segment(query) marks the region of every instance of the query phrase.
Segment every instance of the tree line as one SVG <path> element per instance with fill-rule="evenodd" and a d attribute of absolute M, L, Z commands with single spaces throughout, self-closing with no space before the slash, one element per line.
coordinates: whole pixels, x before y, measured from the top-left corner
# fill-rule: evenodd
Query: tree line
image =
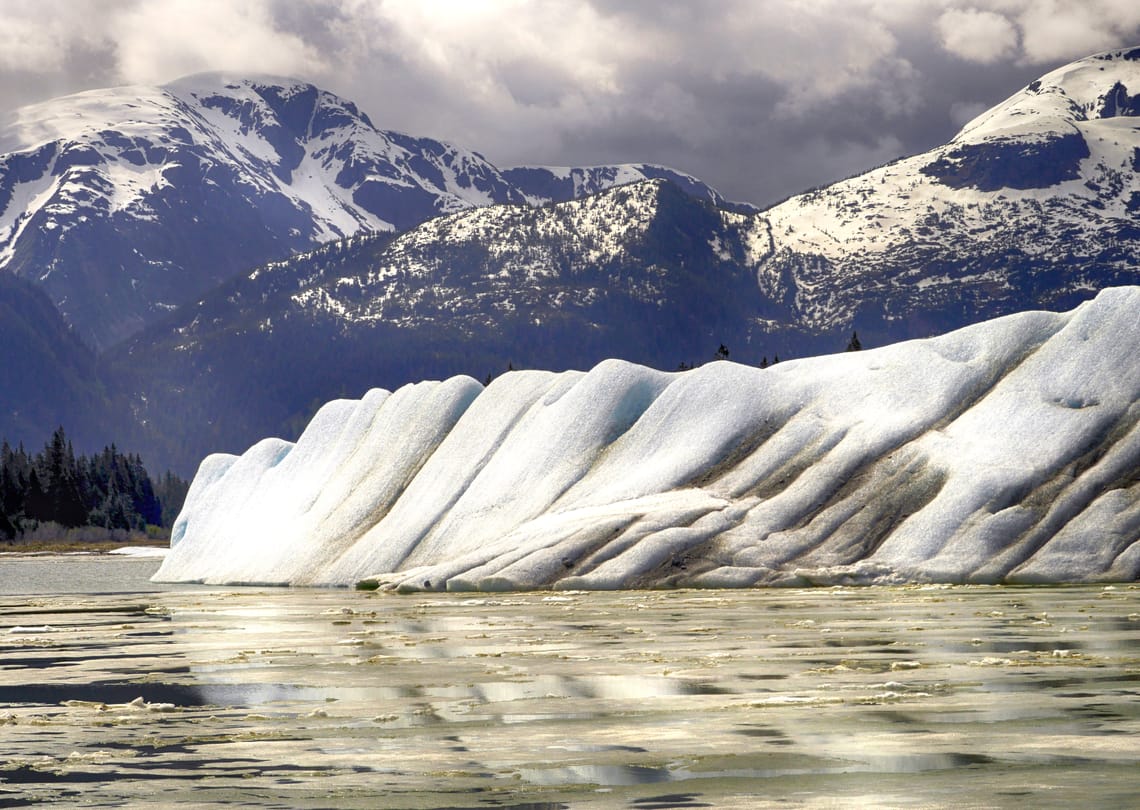
<path fill-rule="evenodd" d="M 170 527 L 180 510 L 188 488 L 187 482 L 168 472 L 156 481 L 151 478 L 137 454 L 122 454 L 113 444 L 92 456 L 77 455 L 61 426 L 38 454 L 30 454 L 20 445 L 14 450 L 5 439 L 0 446 L 0 539 L 12 539 L 45 523 L 54 523 L 67 529 L 87 526 L 145 532 L 148 526 Z"/>

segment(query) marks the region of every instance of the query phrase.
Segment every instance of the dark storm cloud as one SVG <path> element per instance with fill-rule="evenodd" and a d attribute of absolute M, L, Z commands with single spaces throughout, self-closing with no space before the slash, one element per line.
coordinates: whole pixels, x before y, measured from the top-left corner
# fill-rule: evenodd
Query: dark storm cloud
<path fill-rule="evenodd" d="M 668 164 L 708 180 L 728 196 L 762 204 L 946 141 L 970 118 L 1048 70 L 1090 52 L 1140 43 L 1140 7 L 1131 0 L 754 0 L 543 0 L 28 0 L 6 0 L 0 8 L 0 104 L 6 109 L 59 94 L 111 84 L 160 83 L 194 71 L 225 70 L 300 76 L 356 101 L 380 127 L 443 138 L 479 151 L 502 167 L 522 163 L 573 164 L 648 161 Z"/>

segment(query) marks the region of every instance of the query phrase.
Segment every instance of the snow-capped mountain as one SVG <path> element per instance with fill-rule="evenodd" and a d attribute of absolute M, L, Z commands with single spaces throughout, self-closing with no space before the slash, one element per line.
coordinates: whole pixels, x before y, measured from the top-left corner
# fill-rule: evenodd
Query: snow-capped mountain
<path fill-rule="evenodd" d="M 673 586 L 727 587 L 918 581 L 1001 582 L 1134 581 L 1140 573 L 1140 350 L 1140 287 L 1107 290 L 1069 313 L 1024 312 L 936 338 L 789 362 L 763 370 L 719 361 L 691 371 L 666 373 L 610 359 L 588 372 L 512 372 L 484 387 L 469 377 L 422 383 L 325 404 L 296 443 L 266 438 L 240 456 L 214 455 L 202 462 L 157 579 L 217 583 L 349 584 L 365 578 L 406 590 L 602 589 Z"/>
<path fill-rule="evenodd" d="M 679 171 L 657 165 L 640 163 L 609 166 L 573 167 L 525 166 L 503 170 L 503 176 L 517 188 L 533 204 L 583 198 L 617 186 L 653 179 L 668 180 L 694 198 L 709 202 L 721 208 L 741 213 L 755 213 L 761 209 L 751 204 L 726 200 L 720 193 L 695 177 Z"/>
<path fill-rule="evenodd" d="M 350 102 L 302 81 L 204 74 L 159 87 L 125 87 L 81 93 L 17 110 L 0 133 L 0 267 L 41 284 L 66 318 L 93 346 L 107 347 L 236 274 L 316 245 L 365 231 L 404 230 L 436 215 L 497 203 L 539 203 L 570 198 L 652 175 L 674 178 L 700 196 L 719 200 L 719 195 L 690 176 L 653 166 L 600 167 L 593 169 L 518 169 L 513 181 L 477 153 L 433 140 L 380 130 Z"/>
<path fill-rule="evenodd" d="M 840 321 L 887 339 L 940 332 L 969 321 L 1035 306 L 1068 306 L 1107 285 L 1136 283 L 1140 269 L 1140 49 L 1094 55 L 1051 72 L 966 125 L 950 143 L 819 190 L 799 195 L 765 212 L 774 249 L 757 276 L 764 294 L 789 302 L 798 323 L 815 330 Z"/>

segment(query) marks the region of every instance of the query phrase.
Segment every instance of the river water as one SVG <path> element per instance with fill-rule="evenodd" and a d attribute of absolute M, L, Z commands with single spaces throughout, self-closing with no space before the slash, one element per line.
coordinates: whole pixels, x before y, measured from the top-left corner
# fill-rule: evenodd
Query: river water
<path fill-rule="evenodd" d="M 182 807 L 229 805 L 272 808 L 604 808 L 923 807 L 1133 807 L 1140 776 L 1140 595 L 1135 586 L 1047 588 L 939 587 L 742 591 L 399 595 L 348 591 L 154 586 L 146 580 L 158 562 L 100 557 L 68 561 L 0 559 L 0 807 L 55 805 Z M 64 592 L 59 573 L 85 592 Z"/>

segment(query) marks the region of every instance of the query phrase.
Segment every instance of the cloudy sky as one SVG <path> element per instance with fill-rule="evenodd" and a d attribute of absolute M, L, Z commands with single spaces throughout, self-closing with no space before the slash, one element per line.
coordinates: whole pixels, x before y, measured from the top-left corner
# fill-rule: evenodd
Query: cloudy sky
<path fill-rule="evenodd" d="M 0 110 L 72 92 L 115 84 L 155 84 L 209 69 L 301 77 L 353 100 L 382 128 L 438 137 L 479 151 L 498 165 L 658 162 L 696 174 L 732 198 L 764 204 L 948 140 L 966 120 L 1054 67 L 1086 54 L 1140 43 L 1140 3 L 1131 0 L 494 0 L 0 0 Z"/>

